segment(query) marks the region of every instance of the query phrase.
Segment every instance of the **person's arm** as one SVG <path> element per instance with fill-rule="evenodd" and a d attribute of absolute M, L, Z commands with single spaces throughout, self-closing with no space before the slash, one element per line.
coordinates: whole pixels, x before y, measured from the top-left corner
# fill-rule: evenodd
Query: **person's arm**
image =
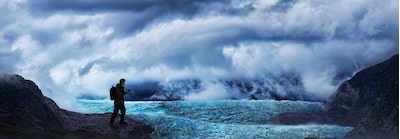
<path fill-rule="evenodd" d="M 124 91 L 124 95 L 130 92 L 130 89 L 125 89 Z"/>
<path fill-rule="evenodd" d="M 125 87 L 122 87 L 121 89 L 123 93 L 123 95 L 124 95 L 130 92 L 130 89 L 125 89 Z"/>

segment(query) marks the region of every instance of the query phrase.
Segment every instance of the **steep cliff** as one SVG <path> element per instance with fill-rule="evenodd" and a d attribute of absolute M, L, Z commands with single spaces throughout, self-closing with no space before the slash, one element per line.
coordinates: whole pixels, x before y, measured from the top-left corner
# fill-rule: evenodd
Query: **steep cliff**
<path fill-rule="evenodd" d="M 60 109 L 54 101 L 44 96 L 41 91 L 35 83 L 17 75 L 0 72 L 0 138 L 111 138 L 148 138 L 148 135 L 153 131 L 152 127 L 143 124 L 139 122 L 128 119 L 128 125 L 115 129 L 110 129 L 108 126 L 108 122 L 110 117 L 110 113 L 102 114 L 82 114 Z"/>
<path fill-rule="evenodd" d="M 327 112 L 333 115 L 335 115 L 341 118 L 343 124 L 348 124 L 356 127 L 349 133 L 347 137 L 352 138 L 398 138 L 399 131 L 398 127 L 399 119 L 399 111 L 398 107 L 399 101 L 399 58 L 397 54 L 386 61 L 361 71 L 358 73 L 351 79 L 343 83 L 332 97 L 330 102 L 326 104 Z"/>
<path fill-rule="evenodd" d="M 342 83 L 331 97 L 329 101 L 325 104 L 325 109 L 322 111 L 314 113 L 288 113 L 280 115 L 271 119 L 270 122 L 277 124 L 294 124 L 311 123 L 334 124 L 349 126 L 353 126 L 355 128 L 345 137 L 350 138 L 398 138 L 399 134 L 398 121 L 399 123 L 399 59 L 398 54 L 383 62 L 358 72 L 353 78 Z"/>

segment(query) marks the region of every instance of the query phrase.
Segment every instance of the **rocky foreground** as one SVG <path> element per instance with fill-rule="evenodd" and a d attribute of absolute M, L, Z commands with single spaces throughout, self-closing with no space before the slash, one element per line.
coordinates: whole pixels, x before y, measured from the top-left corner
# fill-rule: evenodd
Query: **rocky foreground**
<path fill-rule="evenodd" d="M 356 139 L 364 139 L 368 138 L 375 139 L 399 139 L 399 56 L 396 55 L 381 63 L 363 70 L 359 72 L 351 79 L 342 83 L 337 90 L 331 97 L 329 101 L 325 105 L 325 110 L 313 113 L 286 113 L 273 118 L 269 122 L 276 124 L 299 124 L 310 123 L 331 124 L 335 124 L 354 127 L 354 129 L 348 133 L 345 138 Z"/>
<path fill-rule="evenodd" d="M 73 138 L 75 139 L 84 138 L 150 138 L 149 136 L 154 130 L 153 128 L 137 121 L 127 119 L 128 125 L 119 125 L 114 129 L 109 127 L 108 123 L 111 113 L 99 114 L 82 114 L 65 110 L 59 108 L 54 101 L 44 96 L 41 91 L 35 83 L 18 75 L 11 74 L 0 72 L 0 139 L 6 138 L 8 139 L 25 138 L 36 139 Z"/>

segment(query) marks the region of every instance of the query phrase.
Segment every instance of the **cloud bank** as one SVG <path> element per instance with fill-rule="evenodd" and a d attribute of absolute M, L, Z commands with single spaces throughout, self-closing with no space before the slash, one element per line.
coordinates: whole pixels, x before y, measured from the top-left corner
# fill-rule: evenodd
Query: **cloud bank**
<path fill-rule="evenodd" d="M 398 16 L 398 1 L 359 0 L 351 1 L 342 0 L 334 1 L 301 0 L 243 1 L 236 0 L 218 1 L 131 1 L 127 0 L 111 1 L 104 0 L 70 1 L 63 0 L 59 1 L 43 0 L 31 1 L 23 0 L 9 1 L 1 0 L 0 5 L 0 62 L 0 70 L 19 74 L 38 83 L 44 94 L 54 99 L 62 108 L 73 109 L 73 99 L 82 95 L 107 96 L 108 88 L 122 77 L 133 83 L 146 80 L 157 81 L 191 78 L 197 78 L 207 82 L 218 79 L 251 78 L 262 78 L 269 74 L 295 73 L 300 75 L 306 93 L 327 98 L 336 88 L 340 82 L 359 70 L 382 61 L 398 52 Z M 205 88 L 203 93 L 188 95 L 191 99 L 212 97 L 222 100 L 226 94 L 220 85 L 205 83 L 210 88 Z"/>

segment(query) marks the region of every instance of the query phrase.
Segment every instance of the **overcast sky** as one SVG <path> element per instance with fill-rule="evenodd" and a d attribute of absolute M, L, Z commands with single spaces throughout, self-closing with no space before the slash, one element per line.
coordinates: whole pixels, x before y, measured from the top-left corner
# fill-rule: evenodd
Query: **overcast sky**
<path fill-rule="evenodd" d="M 398 0 L 241 0 L 171 0 L 167 1 L 159 0 L 0 0 L 0 70 L 19 74 L 37 83 L 45 95 L 55 99 L 60 106 L 67 109 L 73 106 L 72 99 L 83 94 L 106 96 L 109 87 L 117 82 L 119 78 L 124 77 L 131 83 L 147 80 L 160 81 L 187 78 L 199 78 L 204 81 L 219 79 L 240 78 L 259 78 L 269 74 L 295 73 L 300 74 L 306 90 L 310 93 L 329 96 L 339 84 L 334 82 L 338 76 L 349 74 L 382 61 L 399 52 Z"/>

